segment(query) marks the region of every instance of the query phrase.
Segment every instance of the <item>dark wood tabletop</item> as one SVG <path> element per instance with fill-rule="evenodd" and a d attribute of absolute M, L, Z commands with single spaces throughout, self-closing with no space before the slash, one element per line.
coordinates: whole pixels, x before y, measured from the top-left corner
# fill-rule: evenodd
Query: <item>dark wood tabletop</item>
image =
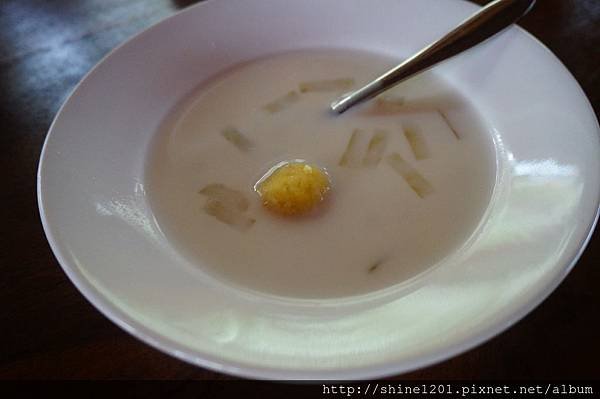
<path fill-rule="evenodd" d="M 109 51 L 132 35 L 195 1 L 167 0 L 0 0 L 0 171 L 5 188 L 0 191 L 3 239 L 0 257 L 0 379 L 223 379 L 231 377 L 190 365 L 165 355 L 130 336 L 99 313 L 72 285 L 53 256 L 42 230 L 36 202 L 36 169 L 43 141 L 53 117 L 76 83 Z M 600 236 L 596 232 L 576 267 L 554 293 L 522 321 L 488 342 L 459 356 L 433 366 L 397 377 L 406 380 L 423 379 L 600 379 Z M 570 70 L 581 85 L 598 113 L 600 109 L 600 0 L 539 0 L 535 9 L 520 23 L 550 48 Z"/>

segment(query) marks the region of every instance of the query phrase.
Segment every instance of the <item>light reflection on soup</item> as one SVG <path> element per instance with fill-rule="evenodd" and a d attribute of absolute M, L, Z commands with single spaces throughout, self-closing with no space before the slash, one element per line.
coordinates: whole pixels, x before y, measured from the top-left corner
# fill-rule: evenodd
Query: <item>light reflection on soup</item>
<path fill-rule="evenodd" d="M 291 297 L 328 298 L 362 294 L 392 286 L 421 273 L 462 247 L 477 227 L 488 205 L 495 180 L 494 143 L 472 108 L 453 89 L 431 73 L 405 83 L 373 101 L 337 117 L 328 112 L 328 104 L 341 93 L 363 84 L 398 61 L 362 52 L 336 51 L 309 51 L 283 54 L 234 67 L 198 88 L 171 113 L 154 142 L 147 168 L 147 190 L 156 219 L 172 244 L 205 271 L 230 284 L 247 289 Z M 309 216 L 295 218 L 280 217 L 265 209 L 253 186 L 273 165 L 298 158 L 325 169 L 332 180 L 327 201 Z"/>

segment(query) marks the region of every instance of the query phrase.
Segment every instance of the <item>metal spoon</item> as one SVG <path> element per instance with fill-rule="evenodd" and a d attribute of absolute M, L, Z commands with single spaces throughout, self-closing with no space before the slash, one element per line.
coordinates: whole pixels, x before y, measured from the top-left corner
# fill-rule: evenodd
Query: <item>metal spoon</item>
<path fill-rule="evenodd" d="M 330 106 L 335 113 L 342 113 L 353 106 L 369 99 L 389 89 L 407 79 L 428 69 L 445 60 L 461 53 L 477 45 L 513 24 L 526 14 L 534 5 L 536 0 L 494 0 L 474 14 L 445 36 L 429 45 L 407 60 L 356 91 L 344 95 L 333 102 Z"/>

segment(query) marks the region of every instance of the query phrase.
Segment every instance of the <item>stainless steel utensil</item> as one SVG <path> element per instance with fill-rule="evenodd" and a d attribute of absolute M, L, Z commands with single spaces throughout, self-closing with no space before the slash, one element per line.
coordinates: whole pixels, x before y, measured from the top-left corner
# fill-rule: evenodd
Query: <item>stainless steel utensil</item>
<path fill-rule="evenodd" d="M 445 60 L 461 53 L 483 42 L 516 22 L 534 6 L 536 0 L 495 0 L 490 3 L 474 14 L 453 30 L 440 39 L 429 45 L 404 62 L 356 91 L 344 95 L 333 102 L 330 107 L 335 113 L 342 113 L 351 107 L 366 100 L 370 99 L 407 79 L 428 69 Z"/>

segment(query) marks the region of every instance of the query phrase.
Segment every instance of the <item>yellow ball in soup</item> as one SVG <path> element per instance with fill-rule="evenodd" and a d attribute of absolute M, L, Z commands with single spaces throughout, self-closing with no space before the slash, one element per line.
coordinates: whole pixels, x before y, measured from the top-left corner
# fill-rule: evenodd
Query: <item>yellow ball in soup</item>
<path fill-rule="evenodd" d="M 257 187 L 257 191 L 261 197 L 263 205 L 272 212 L 285 216 L 294 216 L 306 214 L 316 208 L 316 206 L 322 202 L 330 188 L 330 180 L 327 174 L 319 167 L 302 162 L 291 162 L 277 168 L 261 182 Z"/>

